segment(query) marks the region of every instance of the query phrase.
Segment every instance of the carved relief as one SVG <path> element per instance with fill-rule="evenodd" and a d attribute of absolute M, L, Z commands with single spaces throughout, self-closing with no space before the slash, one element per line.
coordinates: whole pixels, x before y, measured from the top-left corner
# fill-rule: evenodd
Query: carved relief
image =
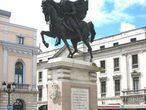
<path fill-rule="evenodd" d="M 50 95 L 50 100 L 51 98 L 54 104 L 60 103 L 61 93 L 60 93 L 58 85 L 55 83 L 53 83 L 52 86 L 51 91 L 49 97 Z"/>

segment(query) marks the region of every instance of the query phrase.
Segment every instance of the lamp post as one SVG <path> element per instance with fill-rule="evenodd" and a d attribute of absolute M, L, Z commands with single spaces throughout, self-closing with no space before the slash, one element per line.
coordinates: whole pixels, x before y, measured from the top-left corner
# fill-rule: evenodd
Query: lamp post
<path fill-rule="evenodd" d="M 8 106 L 10 106 L 10 95 L 13 91 L 14 93 L 15 87 L 15 83 L 8 83 L 6 84 L 5 80 L 2 84 L 2 88 L 4 92 L 5 91 L 8 95 Z"/>

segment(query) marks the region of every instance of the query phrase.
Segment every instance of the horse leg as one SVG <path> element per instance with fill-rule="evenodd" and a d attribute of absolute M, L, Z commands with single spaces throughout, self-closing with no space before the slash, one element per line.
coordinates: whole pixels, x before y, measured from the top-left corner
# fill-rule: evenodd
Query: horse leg
<path fill-rule="evenodd" d="M 77 39 L 75 40 L 71 39 L 71 40 L 74 50 L 72 54 L 72 58 L 73 56 L 76 52 L 78 52 L 77 46 L 78 40 Z"/>
<path fill-rule="evenodd" d="M 45 41 L 44 36 L 45 35 L 50 31 L 41 31 L 41 33 L 40 33 L 42 37 L 42 41 L 44 45 L 48 48 L 49 46 L 49 44 Z"/>
<path fill-rule="evenodd" d="M 88 40 L 83 40 L 83 41 L 88 48 L 88 52 L 90 53 L 90 62 L 92 62 L 93 55 L 92 54 L 92 49 L 90 45 Z"/>
<path fill-rule="evenodd" d="M 68 49 L 69 51 L 69 55 L 66 57 L 70 58 L 74 57 L 72 56 L 72 52 L 70 48 L 68 43 L 67 42 L 67 41 L 63 36 L 62 39 L 64 43 Z"/>
<path fill-rule="evenodd" d="M 44 35 L 46 35 L 46 36 L 55 38 L 54 35 L 55 34 L 53 34 L 49 31 L 41 31 L 41 33 L 40 33 L 42 37 L 42 41 L 44 45 L 45 45 L 48 49 L 49 45 L 45 40 Z"/>

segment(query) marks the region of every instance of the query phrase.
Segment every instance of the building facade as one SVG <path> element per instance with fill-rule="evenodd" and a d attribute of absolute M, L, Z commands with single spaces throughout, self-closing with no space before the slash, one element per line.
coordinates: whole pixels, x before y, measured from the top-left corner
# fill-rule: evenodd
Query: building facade
<path fill-rule="evenodd" d="M 99 66 L 102 68 L 101 72 L 97 73 L 97 78 L 98 98 L 98 109 L 105 109 L 109 108 L 114 109 L 142 109 L 146 108 L 146 101 L 145 86 L 146 88 L 145 82 L 146 74 L 145 76 L 146 68 L 144 67 L 145 63 L 146 53 L 145 45 L 146 39 L 145 28 L 141 28 L 141 29 L 132 30 L 127 32 L 122 33 L 117 35 L 98 40 L 98 45 L 96 45 L 99 49 L 94 51 L 94 62 Z"/>
<path fill-rule="evenodd" d="M 57 49 L 52 51 L 42 53 L 38 55 L 37 60 L 37 79 L 36 77 L 37 83 L 37 87 L 39 92 L 37 96 L 37 106 L 38 110 L 47 110 L 48 98 L 48 88 L 49 90 L 48 86 L 48 82 L 50 79 L 48 74 L 48 70 L 44 68 L 41 67 L 41 64 L 46 63 L 47 63 L 48 60 L 51 59 L 56 52 L 60 50 Z"/>
<path fill-rule="evenodd" d="M 92 45 L 93 53 L 93 62 L 99 67 L 101 67 L 101 71 L 97 73 L 97 95 L 98 99 L 97 104 L 97 109 L 142 109 L 146 108 L 146 73 L 146 69 L 145 67 L 146 63 L 145 58 L 146 60 L 146 28 L 144 27 L 145 28 L 141 28 L 120 33 L 116 35 L 106 37 L 95 40 L 91 45 Z M 40 70 L 44 71 L 41 76 L 47 78 L 46 83 L 42 83 L 42 87 L 43 85 L 45 86 L 47 82 L 50 78 L 46 71 L 41 67 L 41 64 L 46 63 L 52 58 L 61 57 L 65 57 L 68 55 L 68 51 L 64 46 L 63 48 L 54 50 L 55 51 L 50 51 L 43 53 L 38 56 L 38 75 Z M 79 51 L 80 50 L 78 54 L 76 54 L 74 58 L 82 60 L 89 61 L 89 55 L 90 54 L 86 53 L 87 49 L 84 45 L 80 44 L 79 46 L 78 44 Z M 48 94 L 43 94 L 42 98 L 47 96 L 46 95 Z M 44 87 L 42 91 L 47 91 Z"/>
<path fill-rule="evenodd" d="M 0 11 L 0 61 L 0 110 L 7 110 L 8 97 L 7 93 L 3 91 L 2 85 L 5 81 L 6 84 L 12 84 L 13 82 L 16 84 L 14 93 L 11 93 L 10 102 L 11 105 L 18 104 L 16 105 L 20 104 L 21 110 L 36 110 L 37 108 L 37 98 L 36 79 L 36 65 L 37 55 L 39 50 L 36 46 L 36 34 L 37 30 L 32 28 L 19 25 L 10 23 L 10 19 L 11 13 L 7 11 L 1 10 Z"/>

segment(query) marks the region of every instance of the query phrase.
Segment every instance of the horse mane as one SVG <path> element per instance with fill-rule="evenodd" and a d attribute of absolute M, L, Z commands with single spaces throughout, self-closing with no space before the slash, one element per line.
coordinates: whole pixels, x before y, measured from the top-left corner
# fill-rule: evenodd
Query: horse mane
<path fill-rule="evenodd" d="M 47 5 L 49 4 L 45 3 L 48 1 L 42 1 L 41 8 L 42 6 L 42 11 L 46 17 L 47 9 Z"/>
<path fill-rule="evenodd" d="M 61 17 L 61 12 L 59 3 L 57 3 L 52 0 L 53 1 L 42 1 L 42 6 L 41 6 L 43 10 L 43 13 L 46 14 L 47 12 L 48 5 L 50 5 L 56 10 L 57 14 Z"/>

